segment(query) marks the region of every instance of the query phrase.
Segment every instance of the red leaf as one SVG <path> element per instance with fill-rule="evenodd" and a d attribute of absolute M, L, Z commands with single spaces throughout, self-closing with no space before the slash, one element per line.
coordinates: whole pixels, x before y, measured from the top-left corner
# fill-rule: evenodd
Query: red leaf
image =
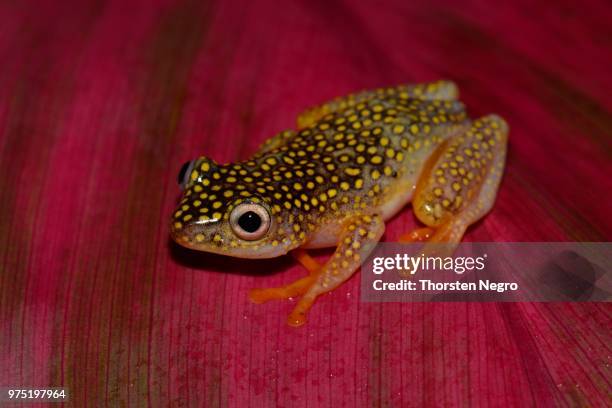
<path fill-rule="evenodd" d="M 220 162 L 244 159 L 268 136 L 294 125 L 296 114 L 310 105 L 363 88 L 443 78 L 456 80 L 473 117 L 493 112 L 503 115 L 511 125 L 508 165 L 496 205 L 486 219 L 469 230 L 466 239 L 477 241 L 607 241 L 612 235 L 611 201 L 612 57 L 609 39 L 610 6 L 589 0 L 576 6 L 554 2 L 505 5 L 395 2 L 374 7 L 362 2 L 145 2 L 42 2 L 2 4 L 0 13 L 0 386 L 68 386 L 72 406 L 126 404 L 236 406 L 567 405 L 603 406 L 610 403 L 610 304 L 360 304 L 357 278 L 317 302 L 307 326 L 297 330 L 284 325 L 290 302 L 253 305 L 247 299 L 247 289 L 289 282 L 304 273 L 288 259 L 248 262 L 186 252 L 169 243 L 167 222 L 178 194 L 174 178 L 182 162 L 204 153 Z M 409 210 L 389 224 L 385 238 L 391 241 L 414 225 Z"/>

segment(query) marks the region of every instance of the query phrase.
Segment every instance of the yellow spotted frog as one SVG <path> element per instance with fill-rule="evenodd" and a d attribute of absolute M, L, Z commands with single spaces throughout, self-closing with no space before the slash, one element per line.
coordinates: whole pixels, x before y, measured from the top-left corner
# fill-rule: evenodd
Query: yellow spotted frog
<path fill-rule="evenodd" d="M 179 244 L 192 249 L 243 258 L 272 258 L 291 253 L 310 271 L 307 276 L 283 287 L 251 290 L 250 297 L 256 302 L 301 296 L 288 320 L 289 325 L 299 326 L 306 321 L 306 314 L 318 296 L 332 290 L 351 277 L 380 240 L 385 228 L 385 222 L 410 202 L 416 216 L 425 226 L 403 235 L 400 241 L 460 242 L 467 227 L 482 218 L 492 207 L 504 169 L 508 130 L 507 122 L 494 114 L 471 121 L 458 97 L 458 88 L 450 80 L 429 83 L 404 85 L 361 92 L 337 99 L 308 110 L 298 117 L 298 129 L 284 131 L 266 141 L 250 159 L 234 163 L 220 164 L 204 156 L 184 164 L 178 176 L 184 194 L 171 221 L 171 236 Z M 323 266 L 305 253 L 307 248 L 335 247 L 335 253 Z"/>

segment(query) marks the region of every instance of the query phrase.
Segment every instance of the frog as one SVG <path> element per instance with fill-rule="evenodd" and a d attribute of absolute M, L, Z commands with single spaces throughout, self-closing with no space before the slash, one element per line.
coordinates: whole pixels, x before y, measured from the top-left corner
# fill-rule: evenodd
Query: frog
<path fill-rule="evenodd" d="M 248 159 L 222 165 L 205 155 L 184 163 L 177 176 L 183 194 L 171 218 L 170 233 L 175 242 L 190 249 L 246 259 L 274 258 L 290 254 L 307 269 L 307 275 L 285 286 L 252 289 L 248 296 L 256 303 L 282 299 L 298 299 L 287 319 L 289 325 L 299 327 L 306 322 L 308 313 L 318 297 L 333 290 L 349 279 L 361 266 L 382 238 L 386 222 L 410 204 L 417 219 L 423 224 L 400 236 L 399 242 L 421 242 L 428 246 L 443 242 L 453 246 L 460 242 L 468 227 L 481 219 L 492 209 L 504 171 L 509 129 L 507 122 L 500 115 L 490 114 L 471 120 L 459 98 L 458 86 L 450 80 L 405 84 L 362 91 L 339 97 L 308 109 L 298 116 L 296 130 L 283 130 L 269 139 Z M 330 258 L 321 264 L 307 251 L 319 248 L 335 248 Z"/>

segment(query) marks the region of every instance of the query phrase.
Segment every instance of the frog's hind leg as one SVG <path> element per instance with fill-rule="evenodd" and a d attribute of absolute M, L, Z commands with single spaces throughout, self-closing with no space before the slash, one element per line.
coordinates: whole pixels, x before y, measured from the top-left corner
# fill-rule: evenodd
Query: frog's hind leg
<path fill-rule="evenodd" d="M 269 288 L 257 288 L 253 289 L 249 292 L 249 296 L 252 301 L 256 303 L 263 303 L 271 300 L 288 299 L 302 294 L 312 285 L 320 271 L 322 266 L 303 249 L 297 249 L 290 254 L 308 270 L 309 275 L 284 286 Z"/>
<path fill-rule="evenodd" d="M 453 82 L 446 80 L 433 81 L 435 82 L 399 85 L 395 87 L 381 88 L 374 90 L 368 90 L 348 95 L 348 96 L 337 98 L 330 101 L 306 110 L 298 116 L 297 124 L 300 129 L 310 126 L 320 120 L 328 114 L 352 107 L 360 103 L 376 99 L 380 100 L 389 98 L 410 99 L 439 100 L 456 100 L 459 94 L 457 86 Z"/>
<path fill-rule="evenodd" d="M 459 243 L 467 227 L 482 218 L 493 206 L 505 163 L 508 127 L 503 119 L 495 115 L 489 115 L 474 121 L 468 130 L 446 140 L 428 160 L 417 184 L 413 206 L 415 214 L 427 227 L 416 230 L 401 237 L 399 241 L 408 242 L 421 241 Z M 451 251 L 456 245 L 449 245 L 446 251 Z"/>
<path fill-rule="evenodd" d="M 375 247 L 384 231 L 384 223 L 380 215 L 355 215 L 348 218 L 343 227 L 338 246 L 331 258 L 322 268 L 311 285 L 301 298 L 288 318 L 288 324 L 292 326 L 300 326 L 306 322 L 306 315 L 318 296 L 334 289 L 350 278 Z"/>

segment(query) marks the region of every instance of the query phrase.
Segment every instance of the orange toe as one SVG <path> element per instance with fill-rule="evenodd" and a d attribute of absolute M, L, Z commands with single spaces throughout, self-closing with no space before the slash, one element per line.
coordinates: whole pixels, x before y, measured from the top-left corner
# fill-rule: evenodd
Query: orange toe
<path fill-rule="evenodd" d="M 421 242 L 429 240 L 433 235 L 435 231 L 433 228 L 427 227 L 422 227 L 424 228 L 419 228 L 412 231 L 408 233 L 404 234 L 399 237 L 398 242 L 403 243 L 417 242 Z"/>
<path fill-rule="evenodd" d="M 298 327 L 304 325 L 307 320 L 307 313 L 312 306 L 314 302 L 314 298 L 306 297 L 302 297 L 299 301 L 293 310 L 288 317 L 287 322 L 290 326 L 294 327 Z"/>
<path fill-rule="evenodd" d="M 263 303 L 272 300 L 286 299 L 295 297 L 303 294 L 314 281 L 314 277 L 311 275 L 300 279 L 285 286 L 269 288 L 258 288 L 252 289 L 249 293 L 249 298 L 255 303 Z"/>

